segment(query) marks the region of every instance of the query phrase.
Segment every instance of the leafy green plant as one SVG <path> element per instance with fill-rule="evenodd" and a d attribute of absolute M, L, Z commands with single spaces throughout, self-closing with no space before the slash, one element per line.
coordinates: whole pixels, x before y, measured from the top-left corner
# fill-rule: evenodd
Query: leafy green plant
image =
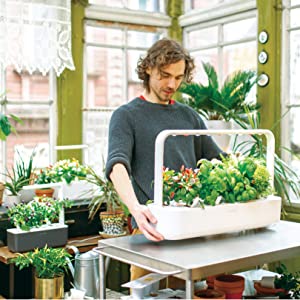
<path fill-rule="evenodd" d="M 85 179 L 89 182 L 97 186 L 98 189 L 96 193 L 89 203 L 89 219 L 93 219 L 98 211 L 99 212 L 101 207 L 103 203 L 106 203 L 107 211 L 113 212 L 123 206 L 122 202 L 111 181 L 110 181 L 104 176 L 98 175 L 91 167 L 88 170 L 89 176 Z"/>
<path fill-rule="evenodd" d="M 79 161 L 74 158 L 72 159 L 61 160 L 52 165 L 51 165 L 38 171 L 36 175 L 35 183 L 40 184 L 55 183 L 65 181 L 68 185 L 74 180 L 79 179 L 83 179 L 87 176 L 88 168 L 80 164 Z"/>
<path fill-rule="evenodd" d="M 165 205 L 180 203 L 189 206 L 193 206 L 197 198 L 200 205 L 216 205 L 223 202 L 225 203 L 244 202 L 249 200 L 253 200 L 270 195 L 272 191 L 270 184 L 270 175 L 263 160 L 251 157 L 247 157 L 231 155 L 221 160 L 214 159 L 211 161 L 204 159 L 199 160 L 199 169 L 192 170 L 182 167 L 178 173 L 173 170 L 165 169 L 163 173 L 163 188 L 164 196 L 163 200 Z"/>
<path fill-rule="evenodd" d="M 46 246 L 43 248 L 34 250 L 23 254 L 19 253 L 17 257 L 12 259 L 12 262 L 21 270 L 26 267 L 33 266 L 35 269 L 36 276 L 39 278 L 49 279 L 57 277 L 63 275 L 68 269 L 68 258 L 72 256 L 63 248 L 51 248 Z"/>
<path fill-rule="evenodd" d="M 26 163 L 18 151 L 18 158 L 16 162 L 15 167 L 10 172 L 7 168 L 6 174 L 3 174 L 10 180 L 5 182 L 5 187 L 10 191 L 11 195 L 17 195 L 24 186 L 29 184 L 31 180 L 33 172 L 33 162 L 35 154 L 35 151 L 33 151 L 30 156 L 29 160 L 27 164 Z"/>
<path fill-rule="evenodd" d="M 282 288 L 290 293 L 287 294 L 279 295 L 281 299 L 281 297 L 291 299 L 300 299 L 300 272 L 292 273 L 289 272 L 284 264 L 280 264 L 280 266 L 276 268 L 276 271 L 281 275 L 279 276 L 275 276 L 275 280 L 274 283 L 276 288 Z"/>
<path fill-rule="evenodd" d="M 16 205 L 9 208 L 7 213 L 10 221 L 14 226 L 26 231 L 32 228 L 39 227 L 45 224 L 49 224 L 54 222 L 59 219 L 59 214 L 63 207 L 71 207 L 72 202 L 68 200 L 63 200 L 55 199 L 47 197 L 35 197 L 33 200 L 27 203 L 20 203 Z"/>
<path fill-rule="evenodd" d="M 243 117 L 246 108 L 250 111 L 256 111 L 259 107 L 256 103 L 248 101 L 246 98 L 252 88 L 256 84 L 257 78 L 256 73 L 250 70 L 242 71 L 238 71 L 229 75 L 226 79 L 222 87 L 220 87 L 218 76 L 214 67 L 210 63 L 202 63 L 205 72 L 208 78 L 208 85 L 206 86 L 201 83 L 183 83 L 178 91 L 191 97 L 185 100 L 183 97 L 181 101 L 184 102 L 200 114 L 206 119 L 211 120 L 224 120 L 229 121 L 230 119 L 237 120 L 241 122 L 248 122 Z"/>
<path fill-rule="evenodd" d="M 19 123 L 22 123 L 22 120 L 16 116 L 12 114 L 11 114 L 8 116 L 5 115 L 0 112 L 0 140 L 4 140 L 5 141 L 8 135 L 9 136 L 12 132 L 16 133 L 16 131 L 14 127 L 11 123 L 9 119 L 10 118 Z"/>

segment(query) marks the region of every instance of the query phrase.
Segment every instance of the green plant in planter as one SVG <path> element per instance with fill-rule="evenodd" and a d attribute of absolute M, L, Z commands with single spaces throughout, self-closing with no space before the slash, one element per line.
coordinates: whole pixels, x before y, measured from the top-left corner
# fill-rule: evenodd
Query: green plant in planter
<path fill-rule="evenodd" d="M 178 91 L 191 97 L 187 99 L 182 98 L 178 99 L 191 107 L 206 119 L 209 120 L 222 120 L 229 121 L 230 119 L 237 120 L 241 122 L 247 122 L 243 116 L 245 112 L 245 107 L 250 111 L 256 111 L 259 107 L 257 103 L 249 102 L 246 98 L 252 88 L 256 83 L 257 79 L 256 72 L 249 70 L 243 71 L 241 70 L 229 75 L 226 79 L 222 87 L 220 87 L 218 76 L 213 66 L 209 63 L 203 63 L 202 64 L 205 72 L 208 78 L 208 86 L 206 86 L 201 83 L 183 83 Z"/>
<path fill-rule="evenodd" d="M 73 180 L 80 179 L 85 179 L 88 172 L 88 168 L 80 164 L 79 161 L 73 158 L 73 159 L 60 160 L 53 165 L 51 165 L 38 171 L 36 175 L 35 183 L 40 184 L 44 184 L 61 182 L 65 182 L 69 185 Z"/>
<path fill-rule="evenodd" d="M 14 127 L 11 123 L 9 118 L 10 118 L 19 123 L 23 123 L 21 122 L 23 121 L 16 116 L 12 114 L 11 114 L 8 116 L 5 115 L 0 112 L 0 140 L 1 140 L 5 141 L 7 137 L 8 136 L 12 133 L 10 132 L 16 132 L 15 128 Z"/>
<path fill-rule="evenodd" d="M 243 202 L 250 200 L 254 200 L 271 194 L 272 190 L 270 184 L 270 175 L 266 168 L 264 161 L 256 158 L 231 155 L 221 160 L 214 159 L 211 161 L 204 159 L 199 160 L 199 168 L 194 170 L 182 167 L 178 173 L 173 170 L 165 169 L 163 173 L 163 184 L 164 204 L 179 206 L 176 204 L 191 206 L 195 205 L 194 200 L 198 198 L 200 205 L 216 205 L 222 202 L 226 203 Z"/>
<path fill-rule="evenodd" d="M 51 279 L 63 275 L 68 269 L 68 264 L 69 260 L 66 258 L 70 258 L 72 256 L 63 248 L 51 248 L 46 245 L 44 248 L 38 249 L 22 254 L 19 253 L 17 257 L 12 259 L 12 262 L 21 270 L 26 267 L 33 266 L 35 269 L 35 273 L 38 278 Z"/>
<path fill-rule="evenodd" d="M 18 195 L 22 188 L 30 183 L 31 179 L 32 179 L 33 169 L 33 162 L 35 154 L 34 150 L 30 156 L 28 163 L 26 163 L 18 151 L 18 158 L 16 162 L 15 166 L 12 170 L 12 171 L 7 170 L 6 174 L 3 174 L 10 180 L 5 182 L 5 186 L 7 190 L 9 190 L 10 194 L 13 195 Z"/>
<path fill-rule="evenodd" d="M 20 203 L 8 209 L 8 216 L 10 221 L 14 226 L 23 230 L 29 230 L 33 228 L 39 227 L 45 224 L 50 224 L 58 220 L 60 211 L 65 207 L 71 207 L 72 202 L 68 200 L 55 199 L 46 197 L 35 197 L 33 200 L 27 203 Z"/>

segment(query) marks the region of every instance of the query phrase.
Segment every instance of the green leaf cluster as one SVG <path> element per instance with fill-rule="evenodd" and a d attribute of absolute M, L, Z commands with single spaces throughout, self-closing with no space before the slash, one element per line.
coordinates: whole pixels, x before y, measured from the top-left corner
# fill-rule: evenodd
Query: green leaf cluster
<path fill-rule="evenodd" d="M 27 203 L 20 203 L 16 205 L 9 208 L 7 213 L 10 221 L 14 226 L 23 230 L 27 231 L 33 228 L 39 227 L 45 224 L 49 224 L 59 220 L 59 214 L 63 207 L 71 207 L 72 202 L 68 200 L 63 200 L 46 197 L 35 197 L 33 200 Z"/>
<path fill-rule="evenodd" d="M 8 116 L 5 115 L 0 112 L 0 140 L 4 140 L 5 141 L 7 137 L 8 136 L 12 133 L 10 132 L 16 132 L 15 128 L 14 127 L 11 123 L 9 119 L 10 116 L 10 118 L 19 123 L 22 123 L 21 119 L 20 119 L 16 116 L 12 114 L 10 114 L 8 118 Z"/>
<path fill-rule="evenodd" d="M 199 168 L 194 170 L 182 168 L 178 173 L 173 170 L 165 169 L 163 173 L 163 201 L 167 206 L 171 201 L 184 202 L 187 206 L 191 206 L 195 198 L 199 197 L 205 205 L 215 205 L 221 202 L 228 203 L 243 202 L 258 199 L 266 196 L 272 193 L 269 173 L 266 168 L 264 161 L 251 157 L 247 157 L 231 155 L 221 160 L 214 159 L 210 161 L 206 159 L 202 159 L 198 162 Z"/>
<path fill-rule="evenodd" d="M 35 183 L 40 184 L 54 183 L 61 182 L 65 182 L 69 184 L 76 179 L 83 179 L 87 177 L 88 171 L 88 167 L 81 165 L 77 159 L 73 158 L 72 159 L 58 160 L 55 164 L 39 170 L 36 175 Z"/>
<path fill-rule="evenodd" d="M 220 87 L 218 76 L 214 67 L 209 63 L 202 63 L 202 64 L 208 79 L 208 84 L 207 86 L 201 83 L 183 83 L 178 91 L 191 97 L 185 100 L 182 97 L 181 101 L 185 103 L 191 107 L 206 119 L 215 120 L 224 120 L 228 121 L 231 119 L 235 120 L 237 119 L 241 122 L 246 122 L 243 116 L 246 108 L 250 111 L 255 111 L 260 107 L 256 103 L 248 101 L 246 98 L 252 88 L 256 83 L 257 79 L 256 72 L 249 70 L 241 71 L 241 70 L 231 74 L 226 78 L 222 87 Z"/>
<path fill-rule="evenodd" d="M 23 254 L 19 253 L 17 257 L 12 259 L 12 262 L 21 270 L 26 267 L 33 266 L 35 269 L 36 276 L 39 278 L 49 279 L 57 277 L 63 275 L 68 270 L 68 266 L 69 260 L 67 259 L 72 256 L 63 248 L 51 248 L 46 246 L 43 248 L 34 250 Z"/>

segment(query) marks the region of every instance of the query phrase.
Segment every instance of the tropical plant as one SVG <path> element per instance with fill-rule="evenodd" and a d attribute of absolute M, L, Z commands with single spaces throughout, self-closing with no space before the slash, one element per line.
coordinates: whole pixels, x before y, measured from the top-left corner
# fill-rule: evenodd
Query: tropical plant
<path fill-rule="evenodd" d="M 35 154 L 35 153 L 34 149 L 30 156 L 28 163 L 26 164 L 19 152 L 17 152 L 18 156 L 18 158 L 16 161 L 15 166 L 10 172 L 7 168 L 6 174 L 3 174 L 10 180 L 5 182 L 5 185 L 6 189 L 10 191 L 11 195 L 17 195 L 24 186 L 29 184 L 32 178 L 33 170 L 33 162 Z"/>
<path fill-rule="evenodd" d="M 8 116 L 5 115 L 0 112 L 0 140 L 6 140 L 7 136 L 11 134 L 11 132 L 16 132 L 16 131 L 14 127 L 11 123 L 9 118 L 10 118 L 19 123 L 23 123 L 21 122 L 23 121 L 16 116 L 12 114 L 11 114 Z"/>
<path fill-rule="evenodd" d="M 51 224 L 59 219 L 59 214 L 63 207 L 71 207 L 72 202 L 68 200 L 55 199 L 47 197 L 35 197 L 33 200 L 27 203 L 20 203 L 16 205 L 9 208 L 7 213 L 10 221 L 14 226 L 23 230 L 29 230 L 33 228 L 39 227 L 45 224 Z"/>
<path fill-rule="evenodd" d="M 72 256 L 63 248 L 51 248 L 46 246 L 43 248 L 34 250 L 23 254 L 19 253 L 17 257 L 12 259 L 12 262 L 21 270 L 26 267 L 33 266 L 35 269 L 36 276 L 39 278 L 49 279 L 57 277 L 62 275 L 68 270 L 68 266 L 69 260 L 67 259 Z"/>
<path fill-rule="evenodd" d="M 259 105 L 248 100 L 247 96 L 254 85 L 256 84 L 257 78 L 255 71 L 248 70 L 244 71 L 241 70 L 231 74 L 226 78 L 222 87 L 220 87 L 218 76 L 214 67 L 210 63 L 202 63 L 205 72 L 208 78 L 208 85 L 206 86 L 201 83 L 183 83 L 178 91 L 189 96 L 187 99 L 182 96 L 181 101 L 187 104 L 200 114 L 206 119 L 211 120 L 224 120 L 229 121 L 230 119 L 237 120 L 244 122 L 248 121 L 243 118 L 246 108 L 250 111 L 255 111 L 258 109 Z"/>
<path fill-rule="evenodd" d="M 83 179 L 87 176 L 87 172 L 88 168 L 80 164 L 78 160 L 74 158 L 68 159 L 58 161 L 53 165 L 51 165 L 36 172 L 36 176 L 35 183 L 40 184 L 44 184 L 61 182 L 63 181 L 69 184 L 74 180 L 79 179 Z"/>
<path fill-rule="evenodd" d="M 107 179 L 105 175 L 99 175 L 89 166 L 88 172 L 89 174 L 86 180 L 91 183 L 97 186 L 98 189 L 95 194 L 91 200 L 89 204 L 89 219 L 93 219 L 97 212 L 99 212 L 102 205 L 104 202 L 106 205 L 106 210 L 111 212 L 115 211 L 121 207 L 124 207 L 119 196 L 114 187 L 112 182 Z M 104 174 L 104 169 L 102 173 Z"/>

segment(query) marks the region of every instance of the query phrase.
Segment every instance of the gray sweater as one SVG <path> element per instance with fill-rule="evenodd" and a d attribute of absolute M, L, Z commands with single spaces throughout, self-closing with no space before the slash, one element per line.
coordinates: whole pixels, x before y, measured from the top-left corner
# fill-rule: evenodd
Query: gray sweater
<path fill-rule="evenodd" d="M 109 142 L 108 155 L 106 167 L 106 176 L 109 178 L 112 168 L 116 163 L 120 163 L 125 166 L 132 181 L 133 187 L 137 197 L 140 203 L 145 204 L 147 200 L 154 198 L 154 149 L 156 136 L 163 130 L 168 129 L 206 129 L 202 120 L 196 112 L 186 105 L 176 102 L 171 105 L 164 105 L 151 103 L 140 98 L 135 98 L 134 100 L 118 108 L 112 115 L 109 128 Z M 222 152 L 209 136 L 179 136 L 173 137 L 167 137 L 165 145 L 164 166 L 178 171 L 182 165 L 189 168 L 196 168 L 196 164 L 199 159 L 204 158 L 210 159 L 218 157 Z"/>

